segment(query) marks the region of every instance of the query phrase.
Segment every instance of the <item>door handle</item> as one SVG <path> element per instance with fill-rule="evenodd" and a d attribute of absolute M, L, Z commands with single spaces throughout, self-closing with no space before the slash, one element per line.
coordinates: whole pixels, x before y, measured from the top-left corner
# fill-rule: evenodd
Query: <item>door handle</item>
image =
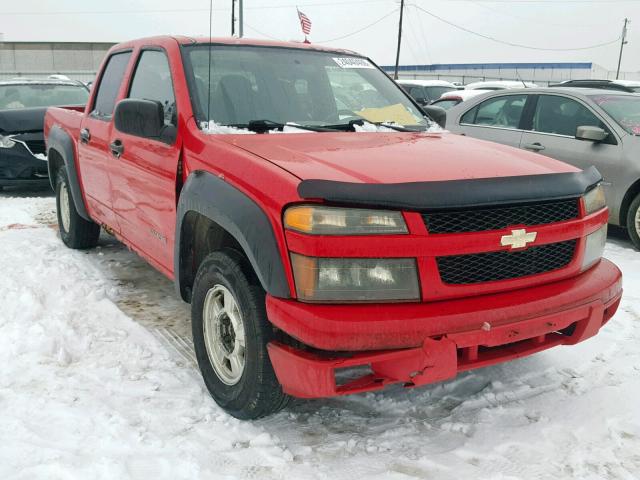
<path fill-rule="evenodd" d="M 90 131 L 86 128 L 84 128 L 80 130 L 80 142 L 86 144 L 90 142 L 91 136 Z"/>
<path fill-rule="evenodd" d="M 524 144 L 522 148 L 534 151 L 541 151 L 545 150 L 546 147 L 545 147 L 541 144 L 537 142 L 530 144 Z"/>
<path fill-rule="evenodd" d="M 116 139 L 110 144 L 110 148 L 111 152 L 114 157 L 118 158 L 123 154 L 124 150 L 124 146 L 120 139 Z"/>

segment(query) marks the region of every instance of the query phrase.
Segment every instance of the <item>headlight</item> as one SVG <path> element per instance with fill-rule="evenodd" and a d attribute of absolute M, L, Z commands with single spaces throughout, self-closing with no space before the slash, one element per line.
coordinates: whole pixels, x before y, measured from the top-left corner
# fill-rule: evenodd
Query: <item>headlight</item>
<path fill-rule="evenodd" d="M 606 201 L 605 196 L 604 189 L 601 184 L 592 189 L 584 195 L 584 201 L 586 213 L 587 215 L 593 213 L 606 207 Z"/>
<path fill-rule="evenodd" d="M 339 258 L 313 258 L 291 253 L 291 257 L 298 298 L 303 301 L 326 302 L 371 302 L 420 300 L 420 291 L 417 268 L 415 259 Z"/>
<path fill-rule="evenodd" d="M 322 235 L 360 235 L 383 234 L 404 234 L 408 233 L 402 214 L 396 211 L 373 210 L 367 209 L 352 209 L 305 205 L 291 207 L 286 210 L 284 216 L 284 224 L 286 228 L 309 234 Z"/>
<path fill-rule="evenodd" d="M 15 142 L 13 141 L 12 136 L 4 136 L 0 135 L 0 148 L 12 148 L 15 146 Z"/>
<path fill-rule="evenodd" d="M 584 256 L 581 269 L 583 271 L 587 269 L 598 261 L 602 257 L 605 246 L 607 235 L 607 225 L 605 224 L 598 230 L 587 236 Z"/>

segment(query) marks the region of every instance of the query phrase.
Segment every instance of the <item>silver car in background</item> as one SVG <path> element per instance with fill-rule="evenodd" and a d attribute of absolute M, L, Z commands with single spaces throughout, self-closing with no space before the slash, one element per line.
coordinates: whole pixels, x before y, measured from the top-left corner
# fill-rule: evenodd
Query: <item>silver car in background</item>
<path fill-rule="evenodd" d="M 635 246 L 640 250 L 640 95 L 622 92 L 593 89 L 563 87 L 559 88 L 529 88 L 495 91 L 468 100 L 447 111 L 446 128 L 452 132 L 536 152 L 566 162 L 582 169 L 595 165 L 603 176 L 606 196 L 610 211 L 609 223 L 626 227 Z"/>

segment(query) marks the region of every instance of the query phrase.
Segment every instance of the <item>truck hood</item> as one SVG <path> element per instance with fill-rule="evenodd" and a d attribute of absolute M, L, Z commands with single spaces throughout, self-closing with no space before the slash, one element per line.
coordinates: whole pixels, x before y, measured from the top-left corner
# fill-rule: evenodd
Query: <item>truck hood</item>
<path fill-rule="evenodd" d="M 573 172 L 580 171 L 571 166 L 541 155 L 514 148 L 449 133 L 435 134 L 397 132 L 391 133 L 332 133 L 249 135 L 229 135 L 219 136 L 225 141 L 274 163 L 302 180 L 316 179 L 363 183 L 392 183 L 457 180 Z"/>

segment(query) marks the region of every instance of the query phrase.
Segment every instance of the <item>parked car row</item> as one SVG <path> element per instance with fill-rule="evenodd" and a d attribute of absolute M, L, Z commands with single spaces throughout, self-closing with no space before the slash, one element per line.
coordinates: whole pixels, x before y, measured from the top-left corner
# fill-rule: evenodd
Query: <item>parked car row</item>
<path fill-rule="evenodd" d="M 403 79 L 397 81 L 420 105 L 435 105 L 447 109 L 477 95 L 469 92 L 481 92 L 521 88 L 539 88 L 535 83 L 520 81 L 483 81 L 471 83 L 464 86 L 441 80 L 412 80 Z M 629 93 L 640 93 L 640 81 L 624 80 L 609 80 L 586 79 L 582 80 L 571 80 L 549 85 L 549 87 L 571 87 L 603 89 L 621 91 Z"/>

